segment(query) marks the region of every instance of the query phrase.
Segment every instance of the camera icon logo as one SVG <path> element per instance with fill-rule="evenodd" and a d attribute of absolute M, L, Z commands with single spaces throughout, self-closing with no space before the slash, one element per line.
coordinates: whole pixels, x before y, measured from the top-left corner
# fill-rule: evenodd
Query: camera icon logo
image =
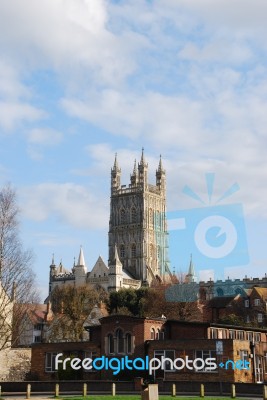
<path fill-rule="evenodd" d="M 192 253 L 196 264 L 199 268 L 203 269 L 211 268 L 218 272 L 221 268 L 238 266 L 247 264 L 249 260 L 245 222 L 242 204 L 207 205 L 189 188 L 185 187 L 184 192 L 194 198 L 201 201 L 203 205 L 202 207 L 169 212 L 167 214 L 168 225 L 170 241 L 170 256 L 171 260 L 179 257 L 182 261 L 183 265 L 187 265 L 190 253 Z M 214 174 L 206 174 L 208 192 L 211 198 L 214 176 Z M 218 201 L 229 196 L 239 189 L 235 183 Z"/>

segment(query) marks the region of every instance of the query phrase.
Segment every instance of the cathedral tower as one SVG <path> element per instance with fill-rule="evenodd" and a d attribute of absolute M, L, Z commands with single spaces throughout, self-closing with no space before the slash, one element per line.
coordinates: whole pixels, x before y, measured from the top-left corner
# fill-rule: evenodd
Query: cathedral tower
<path fill-rule="evenodd" d="M 135 162 L 129 185 L 120 185 L 120 180 L 121 170 L 119 167 L 116 154 L 114 165 L 111 171 L 111 193 L 110 210 L 109 233 L 109 267 L 113 264 L 115 252 L 115 247 L 117 244 L 118 255 L 124 269 L 134 278 L 140 280 L 144 284 L 150 284 L 153 279 L 164 279 L 165 274 L 170 274 L 167 247 L 168 238 L 166 218 L 166 177 L 161 158 L 156 173 L 156 185 L 148 184 L 148 165 L 145 160 L 143 149 L 138 167 Z"/>

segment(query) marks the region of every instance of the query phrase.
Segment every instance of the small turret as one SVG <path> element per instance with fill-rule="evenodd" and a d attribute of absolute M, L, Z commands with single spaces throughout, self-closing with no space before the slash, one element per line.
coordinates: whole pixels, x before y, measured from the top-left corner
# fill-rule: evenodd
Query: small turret
<path fill-rule="evenodd" d="M 148 165 L 145 161 L 144 152 L 144 148 L 142 148 L 142 151 L 140 163 L 138 164 L 139 178 L 139 182 L 143 184 L 143 186 L 147 186 Z"/>
<path fill-rule="evenodd" d="M 122 286 L 123 281 L 122 268 L 122 264 L 119 257 L 117 249 L 117 245 L 115 244 L 114 254 L 114 258 L 112 262 L 109 267 L 109 291 L 119 290 Z"/>
<path fill-rule="evenodd" d="M 136 160 L 135 159 L 134 165 L 133 172 L 130 178 L 131 180 L 131 185 L 136 185 L 138 182 L 138 177 L 136 164 Z"/>
<path fill-rule="evenodd" d="M 76 285 L 84 285 L 86 280 L 87 269 L 86 265 L 83 250 L 81 245 L 78 260 L 78 261 L 74 268 L 73 267 L 75 277 L 75 281 Z"/>
<path fill-rule="evenodd" d="M 117 190 L 120 186 L 121 169 L 119 168 L 117 158 L 117 154 L 116 152 L 115 157 L 113 168 L 111 168 L 111 192 L 113 192 L 113 190 Z"/>
<path fill-rule="evenodd" d="M 166 187 L 166 179 L 165 170 L 163 168 L 162 163 L 162 159 L 160 154 L 160 156 L 159 165 L 157 170 L 156 171 L 156 185 L 161 189 L 159 190 L 165 191 Z"/>

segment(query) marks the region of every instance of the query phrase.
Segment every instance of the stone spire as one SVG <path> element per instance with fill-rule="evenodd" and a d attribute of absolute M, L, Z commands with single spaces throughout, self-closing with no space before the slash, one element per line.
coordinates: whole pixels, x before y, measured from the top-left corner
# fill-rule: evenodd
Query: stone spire
<path fill-rule="evenodd" d="M 120 186 L 120 182 L 121 170 L 119 167 L 117 159 L 117 154 L 116 152 L 115 157 L 113 168 L 111 168 L 111 192 L 116 191 Z"/>
<path fill-rule="evenodd" d="M 130 178 L 131 180 L 131 184 L 134 185 L 138 183 L 138 177 L 137 173 L 136 158 L 134 164 L 133 172 Z"/>
<path fill-rule="evenodd" d="M 75 278 L 75 284 L 78 286 L 84 285 L 86 282 L 86 276 L 87 270 L 85 262 L 83 250 L 81 245 L 78 260 L 76 265 L 73 269 Z"/>
<path fill-rule="evenodd" d="M 80 248 L 80 251 L 78 259 L 77 266 L 84 266 L 86 265 L 85 262 L 83 250 L 82 245 Z"/>
<path fill-rule="evenodd" d="M 147 184 L 147 173 L 148 165 L 145 161 L 144 152 L 144 148 L 142 148 L 142 151 L 140 163 L 138 164 L 139 178 L 139 182 L 143 184 L 146 188 Z"/>
<path fill-rule="evenodd" d="M 114 162 L 113 171 L 116 171 L 116 173 L 119 169 L 117 158 L 117 153 L 115 153 L 115 158 Z"/>
<path fill-rule="evenodd" d="M 142 152 L 141 156 L 140 165 L 144 166 L 145 164 L 144 149 L 145 148 L 142 148 Z"/>
<path fill-rule="evenodd" d="M 190 256 L 190 261 L 188 273 L 186 276 L 186 279 L 188 283 L 197 282 L 197 278 L 195 272 L 194 265 L 192 259 L 192 253 Z"/>
<path fill-rule="evenodd" d="M 118 253 L 117 244 L 115 244 L 114 257 L 114 259 L 113 264 L 116 265 L 122 266 L 122 264 L 119 257 Z"/>
<path fill-rule="evenodd" d="M 158 171 L 161 172 L 163 171 L 162 164 L 162 159 L 160 154 L 159 166 L 158 167 Z"/>
<path fill-rule="evenodd" d="M 156 184 L 160 189 L 160 190 L 164 192 L 166 188 L 166 183 L 165 170 L 163 168 L 161 154 L 160 157 L 158 168 L 156 171 Z"/>

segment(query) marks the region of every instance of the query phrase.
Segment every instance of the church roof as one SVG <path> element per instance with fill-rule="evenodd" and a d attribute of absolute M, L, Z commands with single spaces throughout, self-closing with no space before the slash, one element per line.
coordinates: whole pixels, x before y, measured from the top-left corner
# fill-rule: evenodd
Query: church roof
<path fill-rule="evenodd" d="M 90 272 L 89 275 L 97 274 L 95 275 L 97 276 L 102 273 L 104 273 L 108 274 L 108 268 L 105 263 L 101 256 L 99 256 L 94 266 Z"/>
<path fill-rule="evenodd" d="M 128 279 L 136 280 L 129 272 L 124 269 L 122 269 L 122 274 L 123 278 Z"/>

